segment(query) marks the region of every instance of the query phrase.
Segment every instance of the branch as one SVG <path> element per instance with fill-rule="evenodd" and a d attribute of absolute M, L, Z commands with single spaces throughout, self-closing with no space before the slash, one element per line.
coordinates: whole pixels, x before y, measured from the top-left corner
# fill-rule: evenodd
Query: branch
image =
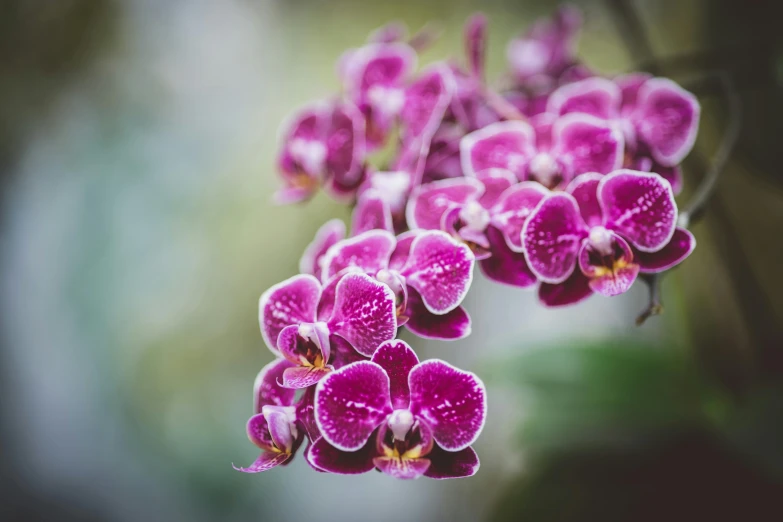
<path fill-rule="evenodd" d="M 678 222 L 679 226 L 686 228 L 695 220 L 701 216 L 705 207 L 714 191 L 718 180 L 724 170 L 730 156 L 738 140 L 742 124 L 741 101 L 731 79 L 726 73 L 721 73 L 721 78 L 728 104 L 729 122 L 721 143 L 715 155 L 709 168 L 696 191 L 688 203 L 680 213 Z"/>
<path fill-rule="evenodd" d="M 646 283 L 649 289 L 649 301 L 647 306 L 636 319 L 636 325 L 640 326 L 649 318 L 653 316 L 662 314 L 664 310 L 661 295 L 661 281 L 665 272 L 650 274 L 641 274 L 639 278 Z"/>

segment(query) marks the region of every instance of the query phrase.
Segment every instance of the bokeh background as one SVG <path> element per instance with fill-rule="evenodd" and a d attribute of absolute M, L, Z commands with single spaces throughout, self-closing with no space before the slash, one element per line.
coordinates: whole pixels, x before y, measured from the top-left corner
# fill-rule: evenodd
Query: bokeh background
<path fill-rule="evenodd" d="M 783 55 L 779 23 L 783 16 L 775 0 L 576 1 L 586 15 L 579 56 L 602 73 L 617 73 L 642 67 L 675 78 L 702 98 L 703 120 L 697 147 L 685 164 L 685 202 L 703 175 L 730 119 L 716 73 L 731 77 L 744 105 L 741 137 L 704 219 L 693 228 L 700 245 L 687 263 L 664 279 L 665 314 L 637 328 L 633 321 L 648 299 L 644 284 L 613 300 L 595 297 L 573 308 L 551 311 L 538 306 L 533 293 L 504 288 L 477 277 L 466 304 L 474 320 L 473 336 L 457 343 L 413 341 L 422 357 L 441 357 L 480 374 L 490 387 L 488 426 L 476 446 L 483 462 L 479 474 L 470 480 L 398 482 L 383 476 L 340 477 L 314 473 L 300 457 L 289 467 L 250 477 L 230 468 L 251 462 L 257 453 L 244 434 L 254 375 L 271 357 L 257 330 L 257 298 L 264 289 L 296 272 L 299 255 L 323 221 L 350 213 L 322 195 L 305 206 L 275 207 L 270 198 L 277 185 L 273 164 L 278 124 L 293 108 L 337 89 L 334 62 L 345 48 L 360 45 L 372 29 L 396 19 L 415 29 L 435 20 L 444 34 L 422 57 L 423 63 L 461 54 L 461 25 L 469 14 L 482 9 L 490 18 L 489 76 L 499 77 L 504 67 L 506 42 L 557 5 L 543 0 L 426 1 L 316 0 L 3 0 L 0 4 L 0 336 L 0 518 L 4 520 L 372 521 L 783 520 L 783 162 Z"/>

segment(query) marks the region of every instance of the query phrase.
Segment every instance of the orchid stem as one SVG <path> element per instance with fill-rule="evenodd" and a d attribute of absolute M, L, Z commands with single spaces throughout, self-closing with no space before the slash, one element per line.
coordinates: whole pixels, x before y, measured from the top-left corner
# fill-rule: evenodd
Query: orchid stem
<path fill-rule="evenodd" d="M 641 325 L 649 318 L 653 316 L 662 314 L 664 310 L 661 295 L 661 281 L 664 273 L 644 274 L 640 274 L 640 279 L 646 283 L 649 289 L 649 301 L 647 306 L 637 318 L 636 321 L 637 326 Z"/>
<path fill-rule="evenodd" d="M 712 162 L 697 190 L 680 214 L 678 221 L 679 226 L 686 228 L 695 220 L 701 216 L 714 191 L 718 181 L 738 140 L 742 124 L 742 114 L 740 98 L 729 75 L 724 72 L 720 76 L 728 104 L 729 122 L 721 143 L 713 158 Z"/>

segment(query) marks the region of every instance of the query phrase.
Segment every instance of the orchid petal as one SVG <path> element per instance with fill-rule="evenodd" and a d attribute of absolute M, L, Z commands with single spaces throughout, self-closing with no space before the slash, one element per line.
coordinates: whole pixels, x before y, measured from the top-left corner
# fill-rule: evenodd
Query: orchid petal
<path fill-rule="evenodd" d="M 597 226 L 603 224 L 603 217 L 601 208 L 598 199 L 597 190 L 599 182 L 603 176 L 597 173 L 587 173 L 574 178 L 565 190 L 574 197 L 578 204 L 581 216 L 588 227 Z"/>
<path fill-rule="evenodd" d="M 445 314 L 458 306 L 466 295 L 472 281 L 473 269 L 475 257 L 467 246 L 458 242 L 442 231 L 426 231 L 417 236 L 412 243 L 410 255 L 401 273 L 406 279 L 408 286 L 413 288 L 420 294 L 427 309 L 436 314 Z"/>
<path fill-rule="evenodd" d="M 504 191 L 496 205 L 491 209 L 492 219 L 491 224 L 502 232 L 509 248 L 517 252 L 522 252 L 521 232 L 525 222 L 542 199 L 548 195 L 549 191 L 540 184 L 535 182 L 521 182 Z"/>
<path fill-rule="evenodd" d="M 255 378 L 253 389 L 253 412 L 260 413 L 263 406 L 267 405 L 288 406 L 294 403 L 295 395 L 295 391 L 281 386 L 282 376 L 285 370 L 294 366 L 291 362 L 285 359 L 277 359 L 264 366 Z"/>
<path fill-rule="evenodd" d="M 446 451 L 458 451 L 467 447 L 477 439 L 485 422 L 487 405 L 485 388 L 482 382 L 475 374 L 458 369 L 441 360 L 434 359 L 420 363 L 410 371 L 409 382 L 411 395 L 410 410 L 414 415 L 423 419 L 432 431 L 434 439 Z"/>
<path fill-rule="evenodd" d="M 574 270 L 570 277 L 562 283 L 557 284 L 541 283 L 538 290 L 538 297 L 540 302 L 547 307 L 557 307 L 575 304 L 593 295 L 593 291 L 589 284 L 590 280 L 579 270 Z"/>
<path fill-rule="evenodd" d="M 508 245 L 504 236 L 496 227 L 489 226 L 486 232 L 489 241 L 492 254 L 489 258 L 479 261 L 480 268 L 486 277 L 500 283 L 523 288 L 529 287 L 537 281 L 536 277 L 529 268 L 524 253 L 512 250 Z"/>
<path fill-rule="evenodd" d="M 352 214 L 352 220 L 351 235 L 355 236 L 367 231 L 378 229 L 393 232 L 393 225 L 391 211 L 388 203 L 382 198 L 380 193 L 373 189 L 365 191 L 359 198 Z"/>
<path fill-rule="evenodd" d="M 478 13 L 471 16 L 465 24 L 464 37 L 466 48 L 466 53 L 470 74 L 479 81 L 483 80 L 485 68 L 486 44 L 486 36 L 487 18 L 483 13 Z"/>
<path fill-rule="evenodd" d="M 439 125 L 451 100 L 455 87 L 453 76 L 448 68 L 442 64 L 435 64 L 422 71 L 419 77 L 406 91 L 405 102 L 400 115 L 403 126 L 401 137 L 403 143 L 417 143 L 425 155 L 429 148 L 431 140 Z"/>
<path fill-rule="evenodd" d="M 247 473 L 257 473 L 270 470 L 275 467 L 283 464 L 290 460 L 294 455 L 287 453 L 265 452 L 267 451 L 261 453 L 257 460 L 247 467 L 241 467 L 233 466 L 235 470 Z"/>
<path fill-rule="evenodd" d="M 431 463 L 424 476 L 435 479 L 447 479 L 469 477 L 475 475 L 478 471 L 480 464 L 477 454 L 471 447 L 468 447 L 456 452 L 447 452 L 435 445 L 432 450 L 426 457 Z"/>
<path fill-rule="evenodd" d="M 525 223 L 522 233 L 522 240 L 526 259 L 531 270 L 540 280 L 547 283 L 556 284 L 567 280 L 576 267 L 577 255 L 583 239 L 587 234 L 587 229 L 580 215 L 577 202 L 569 193 L 554 193 L 544 198 Z"/>
<path fill-rule="evenodd" d="M 681 162 L 693 147 L 698 130 L 700 115 L 700 105 L 695 96 L 669 79 L 655 78 L 646 81 L 639 91 L 637 107 L 632 117 L 641 138 L 649 147 L 653 157 L 664 166 L 672 166 Z"/>
<path fill-rule="evenodd" d="M 373 459 L 376 454 L 374 442 L 370 440 L 359 449 L 355 451 L 343 451 L 329 444 L 325 438 L 320 438 L 310 445 L 305 455 L 306 459 L 311 466 L 318 470 L 336 474 L 349 475 L 363 474 L 374 469 Z"/>
<path fill-rule="evenodd" d="M 504 168 L 513 172 L 518 179 L 524 179 L 527 164 L 535 153 L 535 134 L 533 129 L 528 123 L 520 121 L 503 121 L 486 126 L 463 137 L 460 143 L 460 154 L 464 175 L 468 177 L 474 177 L 478 171 L 490 168 Z"/>
<path fill-rule="evenodd" d="M 322 279 L 325 283 L 335 275 L 349 269 L 356 269 L 360 271 L 373 274 L 379 270 L 386 267 L 390 256 L 395 246 L 395 237 L 387 231 L 379 230 L 370 230 L 351 238 L 339 242 L 332 246 L 324 256 Z"/>
<path fill-rule="evenodd" d="M 681 263 L 695 249 L 696 241 L 694 237 L 687 229 L 677 227 L 670 241 L 662 248 L 655 252 L 636 252 L 635 259 L 640 267 L 640 271 L 644 273 L 653 273 L 665 271 Z"/>
<path fill-rule="evenodd" d="M 584 243 L 579 253 L 579 263 L 580 269 L 590 280 L 590 288 L 595 292 L 608 297 L 621 294 L 630 289 L 639 272 L 639 265 L 633 262 L 633 253 L 627 242 L 617 235 L 600 227 L 592 230 L 601 230 L 601 244 L 606 248 L 607 252 L 602 252 L 591 243 L 593 235 L 591 230 L 590 240 Z"/>
<path fill-rule="evenodd" d="M 274 445 L 278 450 L 291 453 L 298 435 L 292 425 L 292 421 L 295 421 L 295 411 L 293 407 L 287 407 L 266 405 L 262 409 L 262 414 L 266 421 L 269 434 Z"/>
<path fill-rule="evenodd" d="M 598 188 L 598 196 L 603 212 L 606 227 L 619 233 L 635 247 L 643 252 L 654 252 L 666 245 L 673 236 L 676 225 L 678 213 L 672 190 L 671 185 L 655 173 L 646 173 L 623 169 L 606 176 L 600 181 Z"/>
<path fill-rule="evenodd" d="M 307 388 L 317 383 L 322 378 L 330 372 L 331 368 L 321 367 L 296 367 L 287 369 L 283 375 L 283 384 L 285 387 L 297 389 Z"/>
<path fill-rule="evenodd" d="M 418 230 L 412 230 L 398 235 L 396 239 L 397 243 L 389 261 L 389 269 L 397 271 L 401 270 L 407 261 L 410 254 L 410 249 L 414 239 L 422 232 Z"/>
<path fill-rule="evenodd" d="M 483 184 L 484 189 L 478 201 L 484 209 L 491 209 L 498 201 L 504 192 L 518 181 L 512 172 L 505 169 L 493 168 L 481 171 L 476 174 L 476 179 Z"/>
<path fill-rule="evenodd" d="M 365 152 L 364 131 L 364 119 L 356 107 L 348 103 L 338 103 L 331 114 L 331 120 L 328 134 L 325 141 L 327 148 L 326 163 L 328 174 L 334 185 L 348 191 L 355 191 L 361 181 Z"/>
<path fill-rule="evenodd" d="M 411 370 L 419 361 L 413 349 L 405 342 L 401 340 L 393 340 L 382 343 L 373 355 L 371 361 L 382 367 L 388 375 L 390 382 L 390 395 L 393 409 L 404 409 L 409 407 L 410 393 L 408 382 L 408 376 Z"/>
<path fill-rule="evenodd" d="M 336 370 L 351 363 L 368 359 L 365 356 L 357 352 L 353 346 L 346 340 L 340 336 L 333 333 L 330 337 L 330 342 L 332 350 L 332 359 L 330 363 Z"/>
<path fill-rule="evenodd" d="M 344 451 L 355 451 L 361 448 L 369 439 L 373 432 L 388 416 L 392 412 L 389 379 L 384 370 L 377 364 L 367 361 L 354 363 L 332 372 L 317 384 L 315 396 L 315 414 L 318 427 L 324 438 L 333 446 Z"/>
<path fill-rule="evenodd" d="M 259 300 L 259 320 L 262 336 L 269 349 L 276 353 L 277 338 L 281 330 L 287 326 L 304 322 L 314 322 L 316 318 L 316 312 L 321 293 L 321 285 L 315 277 L 307 274 L 302 274 L 290 278 L 273 286 L 263 293 Z"/>
<path fill-rule="evenodd" d="M 454 206 L 463 204 L 468 201 L 476 199 L 480 196 L 484 189 L 483 185 L 477 180 L 470 178 L 458 178 L 438 181 L 417 187 L 412 194 L 407 207 L 406 216 L 408 224 L 411 229 L 421 229 L 436 230 L 440 229 L 442 216 L 446 211 Z"/>
<path fill-rule="evenodd" d="M 430 312 L 424 304 L 420 295 L 414 289 L 409 289 L 408 302 L 406 313 L 409 317 L 405 325 L 407 329 L 419 337 L 428 339 L 447 340 L 457 340 L 467 337 L 471 332 L 471 321 L 469 315 L 462 306 L 458 306 L 446 314 L 437 315 Z"/>
<path fill-rule="evenodd" d="M 425 458 L 410 458 L 382 457 L 377 457 L 372 460 L 374 464 L 381 472 L 398 479 L 409 480 L 418 478 L 424 475 L 430 465 L 430 461 Z"/>
<path fill-rule="evenodd" d="M 623 136 L 619 129 L 611 124 L 586 114 L 570 114 L 557 120 L 553 126 L 553 141 L 552 156 L 560 158 L 565 165 L 567 172 L 566 178 L 570 179 L 577 175 L 589 172 L 608 173 L 620 167 L 623 160 Z"/>
<path fill-rule="evenodd" d="M 346 228 L 344 222 L 340 219 L 332 219 L 320 227 L 313 240 L 306 248 L 299 262 L 299 271 L 304 274 L 309 274 L 313 275 L 320 280 L 321 268 L 319 262 L 327 251 L 332 245 L 345 238 L 346 232 Z"/>
<path fill-rule="evenodd" d="M 617 116 L 621 101 L 621 92 L 617 85 L 610 80 L 596 76 L 561 86 L 550 95 L 547 106 L 547 112 L 559 115 L 574 113 L 588 114 L 601 119 L 610 119 Z"/>
<path fill-rule="evenodd" d="M 380 344 L 395 337 L 397 325 L 396 314 L 395 295 L 389 287 L 364 274 L 358 273 L 349 273 L 343 277 L 337 285 L 333 314 L 328 323 L 330 331 L 344 338 L 362 355 L 371 356 Z"/>

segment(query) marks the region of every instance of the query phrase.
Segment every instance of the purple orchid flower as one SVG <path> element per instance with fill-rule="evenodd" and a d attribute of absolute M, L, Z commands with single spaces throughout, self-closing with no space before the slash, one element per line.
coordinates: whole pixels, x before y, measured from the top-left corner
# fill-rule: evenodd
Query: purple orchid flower
<path fill-rule="evenodd" d="M 585 298 L 594 292 L 607 296 L 617 295 L 629 290 L 639 272 L 653 273 L 666 270 L 678 264 L 688 256 L 695 246 L 695 240 L 688 230 L 676 227 L 677 209 L 670 184 L 656 174 L 622 169 L 603 177 L 592 174 L 581 175 L 563 192 L 553 193 L 542 200 L 524 225 L 522 235 L 525 255 L 532 272 L 543 282 L 538 294 L 544 304 L 554 306 L 573 303 Z"/>
<path fill-rule="evenodd" d="M 557 85 L 560 78 L 567 70 L 577 64 L 575 47 L 582 20 L 580 11 L 572 6 L 562 6 L 551 19 L 539 19 L 525 35 L 510 42 L 507 48 L 507 58 L 510 70 L 518 86 L 535 93 L 545 92 Z"/>
<path fill-rule="evenodd" d="M 263 294 L 259 301 L 259 321 L 264 341 L 273 353 L 279 354 L 294 365 L 283 372 L 281 385 L 291 388 L 305 388 L 311 386 L 335 368 L 371 355 L 382 342 L 395 337 L 397 325 L 395 310 L 395 296 L 389 287 L 363 274 L 351 273 L 342 278 L 333 288 L 334 297 L 328 318 L 318 319 L 317 312 L 322 293 L 321 284 L 312 275 L 298 275 L 272 287 Z"/>
<path fill-rule="evenodd" d="M 423 476 L 438 479 L 467 477 L 475 474 L 479 466 L 478 457 L 470 446 L 478 437 L 485 422 L 487 405 L 484 384 L 474 374 L 457 369 L 439 359 L 420 362 L 410 346 L 399 339 L 382 344 L 370 361 L 358 362 L 344 367 L 320 382 L 315 391 L 315 417 L 322 436 L 309 447 L 306 458 L 312 466 L 323 471 L 344 474 L 360 474 L 376 469 L 396 478 L 413 479 Z"/>
<path fill-rule="evenodd" d="M 339 219 L 332 219 L 320 227 L 313 240 L 306 248 L 299 262 L 299 269 L 300 273 L 313 275 L 320 280 L 321 276 L 321 260 L 328 249 L 334 244 L 346 237 L 346 228 L 344 222 Z"/>
<path fill-rule="evenodd" d="M 590 78 L 559 87 L 548 99 L 547 111 L 559 115 L 574 113 L 582 113 L 617 122 L 622 129 L 629 149 L 651 157 L 655 162 L 665 167 L 673 167 L 680 163 L 693 147 L 698 130 L 700 115 L 700 106 L 695 96 L 672 81 L 664 78 L 652 78 L 640 72 L 622 76 L 613 81 L 598 77 Z"/>
<path fill-rule="evenodd" d="M 279 203 L 295 203 L 309 199 L 321 185 L 337 200 L 351 200 L 361 182 L 364 171 L 363 165 L 365 156 L 364 121 L 356 107 L 348 103 L 324 103 L 312 105 L 298 112 L 284 128 L 281 151 L 278 162 L 285 187 L 275 195 Z"/>
<path fill-rule="evenodd" d="M 512 171 L 519 180 L 534 180 L 549 188 L 563 186 L 576 176 L 588 172 L 608 173 L 620 167 L 623 159 L 623 138 L 618 129 L 604 121 L 586 114 L 571 114 L 553 120 L 549 115 L 542 115 L 531 120 L 534 125 L 521 121 L 506 121 L 493 124 L 465 136 L 461 142 L 461 162 L 465 176 L 474 177 L 477 172 L 490 168 L 502 168 Z"/>
<path fill-rule="evenodd" d="M 417 188 L 412 194 L 407 211 L 408 222 L 411 229 L 433 229 L 442 230 L 464 242 L 473 250 L 482 271 L 489 278 L 502 283 L 520 287 L 532 286 L 537 280 L 527 265 L 522 249 L 521 232 L 524 222 L 536 206 L 549 193 L 544 187 L 534 182 L 518 182 L 511 172 L 503 169 L 489 169 L 477 173 L 476 178 L 461 178 L 438 181 Z"/>
<path fill-rule="evenodd" d="M 313 393 L 306 393 L 295 403 L 296 390 L 281 386 L 280 382 L 285 372 L 294 367 L 293 363 L 283 359 L 276 359 L 264 367 L 257 376 L 254 383 L 254 414 L 249 420 L 246 427 L 249 440 L 262 450 L 260 456 L 248 467 L 233 467 L 239 471 L 250 473 L 263 472 L 279 465 L 286 465 L 291 461 L 304 439 L 305 434 L 311 441 L 319 437 L 313 414 Z"/>
<path fill-rule="evenodd" d="M 451 340 L 462 338 L 470 334 L 470 317 L 460 305 L 471 284 L 475 257 L 468 247 L 440 231 L 416 231 L 404 233 L 397 237 L 384 230 L 370 230 L 352 238 L 340 242 L 331 247 L 325 256 L 322 275 L 325 287 L 318 314 L 324 317 L 332 313 L 333 293 L 347 274 L 362 272 L 371 276 L 391 289 L 396 298 L 397 324 L 403 325 L 420 337 Z"/>

